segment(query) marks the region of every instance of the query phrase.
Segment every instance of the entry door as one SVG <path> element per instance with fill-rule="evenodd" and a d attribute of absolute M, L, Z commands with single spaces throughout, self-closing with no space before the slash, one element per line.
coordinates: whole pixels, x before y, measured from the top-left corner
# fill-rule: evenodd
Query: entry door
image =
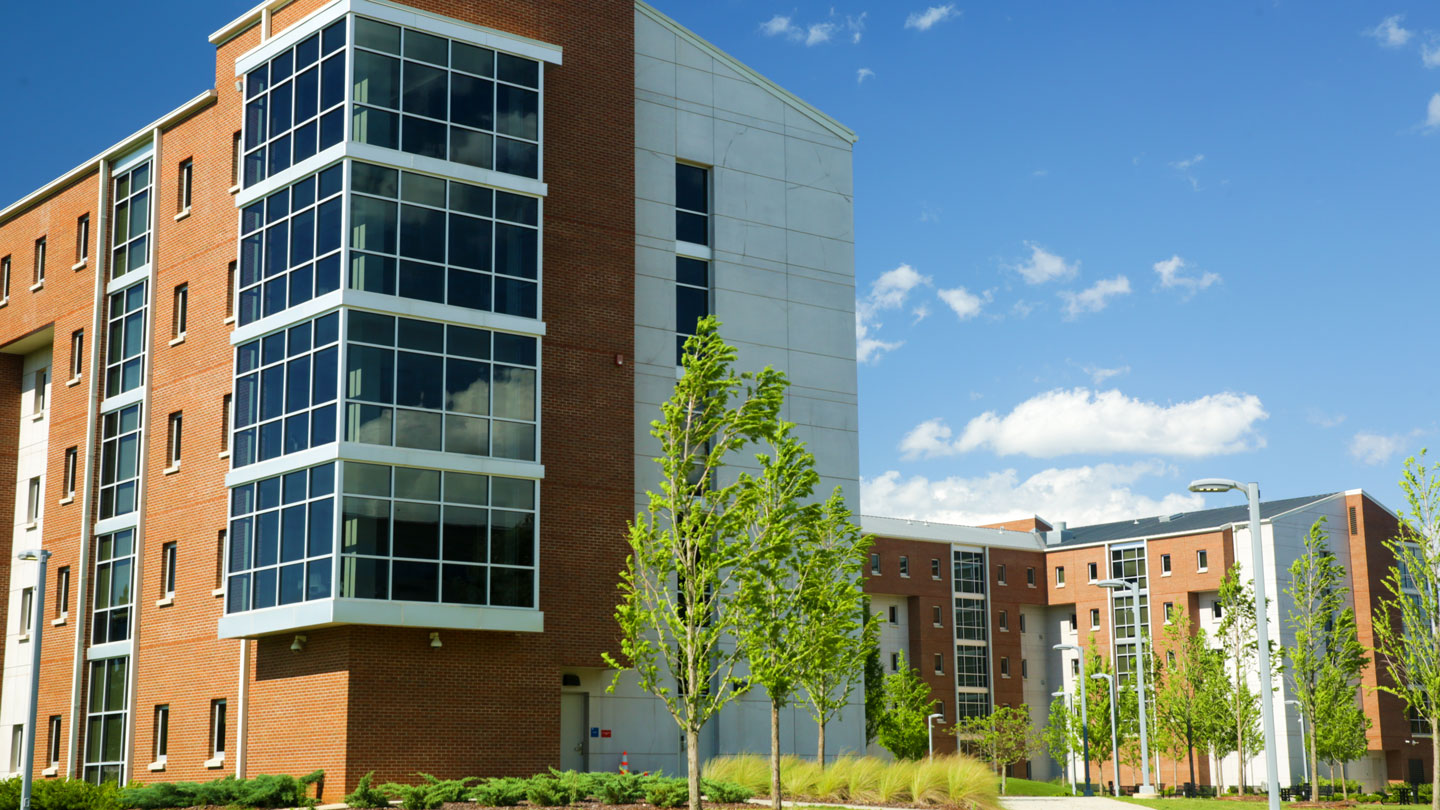
<path fill-rule="evenodd" d="M 1411 758 L 1408 763 L 1409 777 L 1410 784 L 1418 785 L 1427 783 L 1424 774 L 1424 763 L 1422 759 L 1416 758 Z"/>
<path fill-rule="evenodd" d="M 561 751 L 560 761 L 562 770 L 588 771 L 588 693 L 566 693 L 561 694 Z"/>

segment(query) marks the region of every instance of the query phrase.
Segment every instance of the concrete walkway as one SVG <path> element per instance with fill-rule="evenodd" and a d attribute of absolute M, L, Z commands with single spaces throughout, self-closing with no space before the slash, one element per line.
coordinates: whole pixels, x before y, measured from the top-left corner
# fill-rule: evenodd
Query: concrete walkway
<path fill-rule="evenodd" d="M 1136 810 L 1135 805 L 1100 796 L 1090 798 L 1065 796 L 1028 797 L 1008 796 L 1001 798 L 1001 804 L 1009 810 Z"/>

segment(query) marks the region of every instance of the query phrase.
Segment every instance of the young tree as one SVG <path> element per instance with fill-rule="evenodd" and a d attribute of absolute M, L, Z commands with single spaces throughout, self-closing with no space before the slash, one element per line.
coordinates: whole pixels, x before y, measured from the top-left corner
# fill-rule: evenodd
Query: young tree
<path fill-rule="evenodd" d="M 757 454 L 761 474 L 739 474 L 739 495 L 735 508 L 756 551 L 751 567 L 738 571 L 736 643 L 747 664 L 750 684 L 765 688 L 770 708 L 771 792 L 773 810 L 782 810 L 780 767 L 780 712 L 795 693 L 808 650 L 791 642 L 805 626 L 801 605 L 817 597 L 811 592 L 828 584 L 805 573 L 815 554 L 810 542 L 815 536 L 811 526 L 818 520 L 818 507 L 800 503 L 810 498 L 818 481 L 813 457 L 793 434 L 791 423 L 777 422 L 768 438 L 771 454 Z"/>
<path fill-rule="evenodd" d="M 1248 582 L 1241 583 L 1240 567 L 1237 562 L 1225 572 L 1220 585 L 1218 599 L 1221 605 L 1221 619 L 1217 632 L 1227 656 L 1228 677 L 1231 683 L 1229 713 L 1234 732 L 1228 735 L 1226 749 L 1237 751 L 1237 782 L 1240 795 L 1245 791 L 1245 765 L 1248 755 L 1254 748 L 1252 719 L 1259 716 L 1258 694 L 1249 686 L 1248 677 L 1257 665 L 1256 615 L 1252 585 Z"/>
<path fill-rule="evenodd" d="M 1381 599 L 1382 607 L 1373 624 L 1377 647 L 1383 659 L 1387 678 L 1382 678 L 1380 688 L 1402 699 L 1413 714 L 1427 721 L 1431 730 L 1440 726 L 1440 465 L 1425 465 L 1423 450 L 1418 458 L 1408 457 L 1400 484 L 1406 496 L 1407 508 L 1401 518 L 1398 536 L 1385 543 L 1396 560 L 1383 580 L 1387 596 Z M 1432 810 L 1440 810 L 1440 745 L 1432 746 Z"/>
<path fill-rule="evenodd" d="M 984 760 L 991 763 L 1000 776 L 1000 794 L 1005 794 L 1008 766 L 1027 758 L 1039 745 L 1039 741 L 1033 729 L 1028 705 L 1023 704 L 1017 707 L 1004 706 L 996 708 L 987 716 L 968 718 L 956 726 L 956 733 L 967 741 L 968 745 Z"/>
<path fill-rule="evenodd" d="M 861 620 L 876 628 L 877 632 L 867 638 L 864 656 L 863 679 L 866 744 L 873 743 L 878 737 L 880 728 L 883 722 L 885 711 L 884 683 L 885 675 L 881 660 L 878 642 L 878 618 L 870 610 L 870 602 L 867 596 L 862 603 L 862 615 Z"/>
<path fill-rule="evenodd" d="M 1313 723 L 1322 730 L 1316 736 L 1316 750 L 1318 758 L 1333 763 L 1339 763 L 1341 768 L 1342 798 L 1348 799 L 1348 786 L 1345 782 L 1345 765 L 1348 761 L 1363 757 L 1368 749 L 1367 733 L 1371 723 L 1360 705 L 1355 684 L 1348 679 L 1331 677 L 1322 679 L 1319 713 Z"/>
<path fill-rule="evenodd" d="M 1042 740 L 1047 751 L 1054 760 L 1065 766 L 1072 754 L 1078 751 L 1081 747 L 1076 724 L 1066 706 L 1066 700 L 1063 696 L 1052 699 L 1046 726 L 1042 734 Z"/>
<path fill-rule="evenodd" d="M 753 442 L 769 434 L 778 418 L 786 383 L 783 375 L 768 368 L 756 374 L 735 372 L 736 351 L 719 337 L 717 320 L 709 316 L 698 323 L 696 335 L 687 340 L 682 361 L 684 372 L 651 431 L 661 445 L 659 492 L 649 491 L 648 507 L 630 523 L 627 536 L 632 553 L 621 576 L 620 601 L 615 614 L 620 633 L 620 658 L 605 654 L 606 663 L 618 671 L 609 689 L 613 691 L 624 669 L 634 669 L 640 688 L 660 698 L 685 736 L 691 810 L 700 808 L 699 732 L 703 725 L 748 686 L 732 676 L 742 657 L 737 647 L 723 642 L 734 637 L 740 615 L 735 594 L 737 577 L 755 567 L 769 551 L 753 543 L 737 504 L 743 492 L 738 480 L 727 484 L 720 473 L 724 464 Z"/>
<path fill-rule="evenodd" d="M 1202 699 L 1197 717 L 1201 727 L 1196 736 L 1213 765 L 1212 772 L 1212 784 L 1223 793 L 1224 786 L 1220 764 L 1221 758 L 1234 749 L 1235 724 L 1230 713 L 1234 702 L 1231 695 L 1233 686 L 1226 674 L 1227 657 L 1222 650 L 1212 649 L 1207 651 L 1205 670 L 1207 674 L 1203 681 Z"/>
<path fill-rule="evenodd" d="M 870 613 L 863 591 L 863 574 L 872 538 L 860 533 L 838 487 L 805 530 L 812 535 L 806 545 L 810 553 L 802 569 L 802 582 L 807 583 L 799 591 L 800 628 L 790 641 L 803 651 L 798 681 L 806 694 L 806 709 L 817 725 L 817 764 L 825 768 L 826 724 L 846 706 L 862 671 L 855 662 L 865 660 L 864 676 L 868 685 L 870 655 L 880 626 L 877 618 Z M 878 668 L 878 649 L 873 658 Z"/>
<path fill-rule="evenodd" d="M 1179 755 L 1188 755 L 1190 784 L 1196 784 L 1195 748 L 1204 748 L 1214 707 L 1209 703 L 1213 693 L 1207 691 L 1207 680 L 1222 676 L 1216 667 L 1204 630 L 1193 627 L 1188 611 L 1180 610 L 1164 626 L 1157 644 L 1174 659 L 1164 668 L 1157 690 L 1157 711 L 1160 724 L 1173 740 Z"/>
<path fill-rule="evenodd" d="M 1311 773 L 1316 773 L 1318 766 L 1317 737 L 1332 733 L 1325 725 L 1334 714 L 1324 711 L 1323 701 L 1344 700 L 1349 689 L 1348 702 L 1353 704 L 1359 676 L 1365 665 L 1363 651 L 1356 636 L 1352 610 L 1346 607 L 1349 589 L 1343 585 L 1347 572 L 1328 549 L 1325 517 L 1313 523 L 1305 542 L 1305 552 L 1290 565 L 1290 582 L 1284 591 L 1294 602 L 1287 621 L 1295 641 L 1286 651 L 1288 676 L 1301 712 L 1313 721 L 1307 725 L 1306 751 Z M 1317 780 L 1312 780 L 1310 801 L 1318 799 Z"/>
<path fill-rule="evenodd" d="M 881 745 L 899 759 L 917 759 L 925 755 L 928 745 L 928 717 L 933 711 L 935 701 L 929 685 L 921 679 L 918 671 L 910 666 L 901 653 L 899 670 L 885 676 L 883 689 L 884 699 L 884 712 L 878 730 L 878 738 Z"/>

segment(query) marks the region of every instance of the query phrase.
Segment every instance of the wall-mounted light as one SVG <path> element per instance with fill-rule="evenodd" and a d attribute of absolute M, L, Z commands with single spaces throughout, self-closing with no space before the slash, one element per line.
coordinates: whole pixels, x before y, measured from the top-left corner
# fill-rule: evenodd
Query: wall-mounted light
<path fill-rule="evenodd" d="M 295 635 L 289 649 L 293 652 L 297 653 L 302 651 L 309 638 L 305 635 Z"/>
<path fill-rule="evenodd" d="M 443 645 L 441 641 L 439 632 L 433 632 L 429 633 L 430 643 L 431 648 L 441 648 Z"/>

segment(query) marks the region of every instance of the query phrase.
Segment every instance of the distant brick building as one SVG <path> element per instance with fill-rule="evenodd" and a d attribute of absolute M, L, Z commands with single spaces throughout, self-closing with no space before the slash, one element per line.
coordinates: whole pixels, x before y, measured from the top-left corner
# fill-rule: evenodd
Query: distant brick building
<path fill-rule="evenodd" d="M 663 709 L 625 680 L 613 696 L 600 654 L 615 650 L 616 575 L 625 561 L 624 527 L 654 476 L 647 426 L 676 377 L 677 345 L 705 312 L 718 314 L 745 367 L 786 369 L 793 381 L 788 417 L 817 448 L 824 482 L 858 498 L 851 155 L 854 134 L 643 3 L 621 0 L 518 2 L 511 0 L 269 0 L 217 31 L 214 87 L 0 212 L 0 496 L 16 505 L 11 550 L 41 546 L 52 552 L 45 603 L 35 604 L 35 567 L 0 554 L 0 574 L 9 578 L 0 760 L 18 770 L 34 631 L 44 628 L 35 768 L 45 776 L 174 781 L 325 768 L 324 800 L 335 800 L 369 770 L 393 780 L 421 771 L 459 776 L 543 771 L 548 766 L 613 768 L 624 750 L 637 768 L 677 770 L 684 754 Z M 763 701 L 749 700 L 706 729 L 706 753 L 757 748 L 765 738 Z M 864 747 L 858 709 L 831 731 L 834 753 Z"/>
<path fill-rule="evenodd" d="M 1080 657 L 1051 649 L 1057 643 L 1099 648 L 1123 681 L 1128 679 L 1135 662 L 1137 626 L 1129 596 L 1094 585 L 1096 579 L 1121 578 L 1140 584 L 1139 623 L 1148 623 L 1150 637 L 1160 639 L 1162 624 L 1182 612 L 1213 636 L 1219 621 L 1218 590 L 1222 574 L 1238 561 L 1245 577 L 1251 576 L 1251 538 L 1245 505 L 1070 528 L 1035 518 L 979 528 L 866 516 L 862 527 L 876 538 L 866 590 L 882 622 L 881 657 L 887 671 L 908 658 L 931 685 L 947 719 L 987 713 L 993 705 L 1029 705 L 1035 724 L 1044 726 L 1054 691 L 1073 692 Z M 1397 516 L 1361 490 L 1262 503 L 1262 532 L 1272 640 L 1281 647 L 1293 640 L 1283 621 L 1293 607 L 1285 595 L 1291 563 L 1303 553 L 1303 539 L 1316 519 L 1326 518 L 1331 550 L 1347 568 L 1362 646 L 1374 649 L 1373 622 L 1387 620 L 1379 613 L 1384 579 L 1394 559 L 1383 544 L 1397 534 Z M 1348 766 L 1348 775 L 1375 787 L 1391 780 L 1428 781 L 1431 735 L 1421 722 L 1411 723 L 1401 702 L 1374 689 L 1384 670 L 1378 654 L 1371 652 L 1360 699 L 1371 722 L 1368 756 Z M 1283 680 L 1275 698 L 1280 776 L 1284 786 L 1305 781 L 1300 721 Z M 1196 774 L 1199 784 L 1237 784 L 1236 758 L 1233 754 L 1216 763 L 1197 753 Z M 1151 774 L 1155 784 L 1188 783 L 1190 764 L 1162 758 Z M 1017 767 L 1016 775 L 1052 778 L 1060 766 L 1044 757 Z M 1103 783 L 1113 780 L 1111 763 L 1091 762 L 1091 779 Z M 1246 765 L 1247 784 L 1264 771 L 1263 756 Z M 1120 784 L 1138 784 L 1138 770 L 1121 765 Z M 947 750 L 954 750 L 954 737 L 937 735 Z"/>

